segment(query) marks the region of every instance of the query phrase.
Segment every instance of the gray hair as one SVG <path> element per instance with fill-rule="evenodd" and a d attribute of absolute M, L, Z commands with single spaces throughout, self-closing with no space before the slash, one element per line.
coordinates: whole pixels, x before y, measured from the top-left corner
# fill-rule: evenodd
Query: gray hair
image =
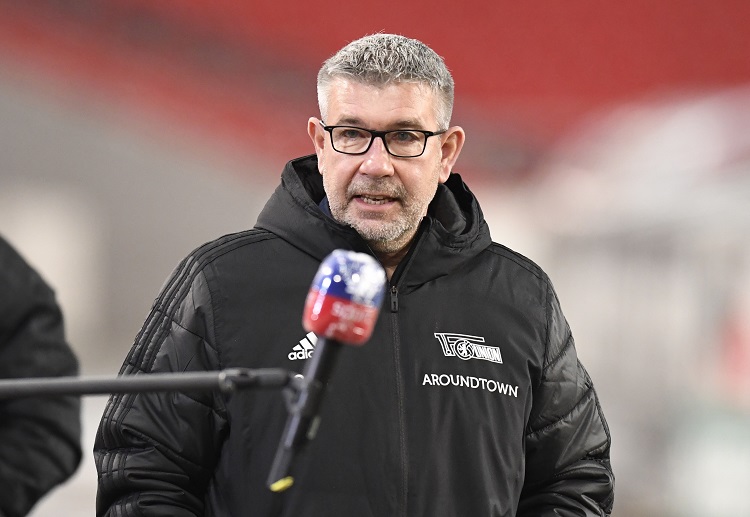
<path fill-rule="evenodd" d="M 331 82 L 336 78 L 352 79 L 368 85 L 381 86 L 396 82 L 409 82 L 422 84 L 430 88 L 439 100 L 436 109 L 436 118 L 441 130 L 448 128 L 452 112 L 454 97 L 454 84 L 453 79 L 442 58 L 429 47 L 420 41 L 398 35 L 377 33 L 355 40 L 344 47 L 324 63 L 318 74 L 317 81 L 318 104 L 323 120 L 327 116 L 329 91 Z"/>

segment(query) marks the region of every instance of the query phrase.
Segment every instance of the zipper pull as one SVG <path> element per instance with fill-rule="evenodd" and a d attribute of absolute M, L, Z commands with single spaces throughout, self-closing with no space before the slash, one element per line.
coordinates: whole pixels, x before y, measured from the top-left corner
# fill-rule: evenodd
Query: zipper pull
<path fill-rule="evenodd" d="M 398 312 L 398 289 L 395 285 L 391 287 L 390 292 L 390 306 L 391 312 Z"/>

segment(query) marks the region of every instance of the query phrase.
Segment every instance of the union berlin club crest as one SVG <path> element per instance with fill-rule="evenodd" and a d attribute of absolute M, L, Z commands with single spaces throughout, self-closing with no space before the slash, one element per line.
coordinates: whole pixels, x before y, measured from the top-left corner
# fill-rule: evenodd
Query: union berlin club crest
<path fill-rule="evenodd" d="M 435 333 L 434 335 L 439 341 L 445 356 L 452 357 L 456 357 L 463 360 L 476 359 L 485 360 L 501 364 L 503 363 L 502 356 L 499 348 L 490 346 L 484 345 L 485 340 L 483 337 L 464 334 L 450 333 Z"/>

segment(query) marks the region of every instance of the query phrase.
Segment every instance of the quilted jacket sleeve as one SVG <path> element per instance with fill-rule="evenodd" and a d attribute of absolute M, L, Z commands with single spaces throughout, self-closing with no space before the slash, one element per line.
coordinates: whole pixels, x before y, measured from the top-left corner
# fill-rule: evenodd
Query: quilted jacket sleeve
<path fill-rule="evenodd" d="M 106 405 L 95 440 L 94 453 L 99 479 L 97 498 L 97 516 L 203 516 L 203 501 L 226 426 L 226 414 L 220 394 L 208 392 L 182 393 L 168 392 L 120 395 L 113 395 Z M 121 375 L 147 375 L 153 372 L 193 372 L 220 369 L 219 358 L 214 342 L 214 309 L 211 302 L 212 294 L 203 268 L 211 268 L 190 256 L 178 267 L 164 286 L 140 332 L 121 370 Z"/>
<path fill-rule="evenodd" d="M 40 397 L 0 400 L 0 514 L 10 517 L 26 515 L 35 503 L 53 488 L 69 478 L 78 467 L 81 456 L 80 398 L 69 397 Z M 4 240 L 0 239 L 0 357 L 0 378 L 75 376 L 78 372 L 78 361 L 65 338 L 63 315 L 52 290 L 45 282 Z"/>
<path fill-rule="evenodd" d="M 557 297 L 552 287 L 548 283 L 547 324 L 548 341 L 541 381 L 535 390 L 533 406 L 526 435 L 526 477 L 517 517 L 565 517 L 606 516 L 611 513 L 614 496 L 614 480 L 609 457 L 611 441 L 609 430 L 589 375 L 578 360 L 571 331 L 561 311 Z"/>

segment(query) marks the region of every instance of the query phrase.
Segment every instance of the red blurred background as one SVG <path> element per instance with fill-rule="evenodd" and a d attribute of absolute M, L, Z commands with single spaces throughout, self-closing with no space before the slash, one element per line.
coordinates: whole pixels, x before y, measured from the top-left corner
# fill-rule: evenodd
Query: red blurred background
<path fill-rule="evenodd" d="M 423 40 L 445 58 L 458 84 L 454 122 L 474 129 L 462 159 L 463 167 L 477 177 L 514 181 L 529 173 L 541 148 L 575 126 L 588 115 L 630 100 L 678 90 L 691 91 L 739 85 L 750 81 L 750 3 L 743 0 L 691 1 L 680 0 L 612 2 L 589 0 L 574 2 L 455 2 L 440 0 L 392 3 L 318 1 L 287 3 L 274 1 L 198 0 L 80 0 L 73 2 L 46 0 L 0 0 L 0 56 L 19 61 L 45 79 L 32 85 L 90 104 L 92 97 L 120 104 L 130 116 L 164 117 L 173 121 L 180 130 L 211 140 L 229 153 L 270 152 L 282 160 L 309 152 L 310 148 L 303 126 L 306 116 L 316 114 L 314 75 L 322 61 L 347 42 L 371 32 L 396 32 Z"/>

